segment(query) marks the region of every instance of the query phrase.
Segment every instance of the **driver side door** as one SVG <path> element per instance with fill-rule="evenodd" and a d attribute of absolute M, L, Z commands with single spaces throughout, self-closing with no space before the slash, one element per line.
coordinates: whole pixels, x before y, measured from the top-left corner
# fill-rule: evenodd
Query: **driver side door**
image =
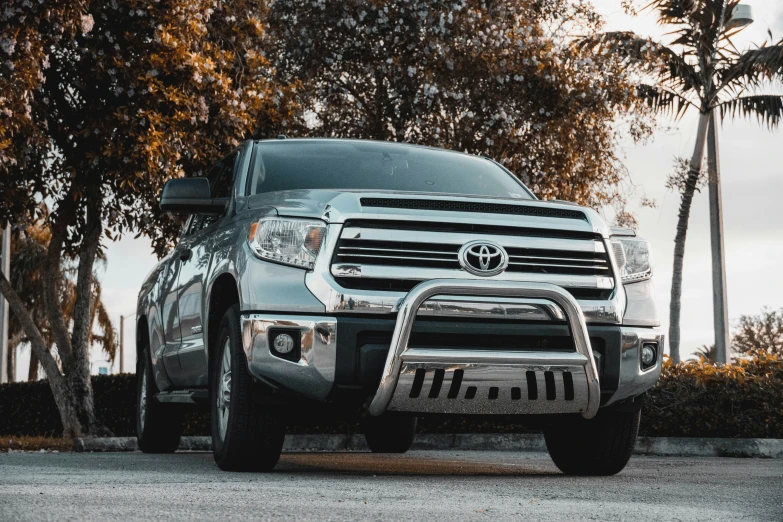
<path fill-rule="evenodd" d="M 211 269 L 215 231 L 221 227 L 226 215 L 204 214 L 194 216 L 194 225 L 189 235 L 178 245 L 180 261 L 178 303 L 180 318 L 181 339 L 178 354 L 182 383 L 185 386 L 208 387 L 208 366 L 205 333 L 207 305 L 204 301 L 206 280 Z M 207 174 L 210 184 L 212 198 L 230 197 L 235 175 L 238 151 L 234 151 L 223 159 Z"/>

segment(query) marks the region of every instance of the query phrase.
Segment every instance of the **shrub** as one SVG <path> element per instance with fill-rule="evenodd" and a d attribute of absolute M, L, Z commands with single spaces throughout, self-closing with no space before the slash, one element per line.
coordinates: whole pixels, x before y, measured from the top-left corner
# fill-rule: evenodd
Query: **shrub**
<path fill-rule="evenodd" d="M 732 365 L 716 366 L 704 361 L 673 364 L 668 359 L 664 364 L 662 375 L 656 387 L 647 394 L 645 408 L 640 429 L 643 434 L 652 436 L 709 437 L 740 437 L 783 438 L 783 357 L 760 351 L 736 360 Z"/>
<path fill-rule="evenodd" d="M 658 385 L 647 394 L 640 432 L 646 436 L 783 438 L 783 358 L 762 351 L 720 368 L 705 362 L 686 362 L 675 365 L 668 359 L 664 364 L 662 375 Z M 62 436 L 62 427 L 48 384 L 44 381 L 0 385 L 0 434 L 16 436 Z M 135 374 L 124 374 L 111 376 L 94 376 L 92 380 L 97 415 L 116 436 L 131 436 L 135 434 Z M 529 431 L 512 417 L 430 416 L 420 422 L 419 431 L 423 433 L 457 433 L 461 432 L 516 433 Z M 336 423 L 328 425 L 295 425 L 290 427 L 290 432 L 311 433 L 351 433 L 359 431 L 356 423 Z M 186 416 L 185 435 L 209 435 L 209 415 L 204 412 L 193 412 Z"/>

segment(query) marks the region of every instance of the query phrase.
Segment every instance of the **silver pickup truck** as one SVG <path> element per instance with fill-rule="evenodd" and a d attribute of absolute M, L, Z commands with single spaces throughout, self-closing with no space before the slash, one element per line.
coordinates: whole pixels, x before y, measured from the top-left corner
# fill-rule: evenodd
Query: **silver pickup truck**
<path fill-rule="evenodd" d="M 651 285 L 652 267 L 649 245 L 631 230 L 610 228 L 596 211 L 565 202 L 541 202 L 511 172 L 490 159 L 444 150 L 396 143 L 324 139 L 281 139 L 246 142 L 218 163 L 204 178 L 175 179 L 164 186 L 161 209 L 189 215 L 177 245 L 142 283 L 137 309 L 138 443 L 144 452 L 172 452 L 178 447 L 186 404 L 209 404 L 215 461 L 224 470 L 271 470 L 279 460 L 287 423 L 307 420 L 360 422 L 372 452 L 404 452 L 412 445 L 418 417 L 434 414 L 491 416 L 543 430 L 550 455 L 563 473 L 607 476 L 625 468 L 637 436 L 643 395 L 659 378 L 664 344 Z"/>

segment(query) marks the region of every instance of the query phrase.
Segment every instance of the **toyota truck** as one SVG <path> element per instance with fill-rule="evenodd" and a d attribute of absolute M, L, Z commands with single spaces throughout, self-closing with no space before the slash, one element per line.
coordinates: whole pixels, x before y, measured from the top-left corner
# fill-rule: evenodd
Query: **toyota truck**
<path fill-rule="evenodd" d="M 137 433 L 140 450 L 153 453 L 174 452 L 179 445 L 186 403 L 209 407 L 214 457 L 221 470 L 272 470 L 281 455 L 287 425 L 315 418 L 361 425 L 370 451 L 402 454 L 412 446 L 418 419 L 431 414 L 501 419 L 542 430 L 551 459 L 564 474 L 611 475 L 622 470 L 630 458 L 638 432 L 643 397 L 660 376 L 664 342 L 653 293 L 651 247 L 632 230 L 610 227 L 597 211 L 567 202 L 539 200 L 516 176 L 492 159 L 441 149 L 399 143 L 333 139 L 248 140 L 217 163 L 204 177 L 173 179 L 163 187 L 160 209 L 188 216 L 177 244 L 144 281 L 137 302 Z"/>

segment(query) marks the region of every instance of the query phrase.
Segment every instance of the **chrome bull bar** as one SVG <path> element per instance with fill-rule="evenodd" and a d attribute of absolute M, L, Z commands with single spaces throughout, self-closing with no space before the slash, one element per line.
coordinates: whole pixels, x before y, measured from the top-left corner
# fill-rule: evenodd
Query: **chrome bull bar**
<path fill-rule="evenodd" d="M 377 416 L 388 410 L 423 412 L 462 413 L 580 413 L 586 418 L 592 418 L 598 411 L 600 400 L 599 378 L 582 310 L 572 295 L 556 285 L 545 283 L 480 280 L 437 279 L 421 283 L 411 290 L 401 302 L 391 343 L 379 387 L 369 406 L 369 414 Z M 420 307 L 433 296 L 460 296 L 505 297 L 524 299 L 546 299 L 561 307 L 565 314 L 577 352 L 538 352 L 435 349 L 408 348 L 413 325 Z M 477 386 L 467 386 L 467 393 L 459 396 L 445 392 L 418 399 L 425 368 L 435 375 L 430 379 L 431 389 L 441 388 L 446 370 L 452 375 L 452 392 L 457 371 L 460 379 Z M 528 375 L 528 384 L 545 381 L 546 391 L 539 402 L 537 389 L 532 388 L 524 401 L 521 396 L 525 386 L 520 384 L 523 375 Z M 513 388 L 504 387 L 502 391 L 511 393 L 511 398 L 498 398 L 501 385 L 516 384 Z M 478 389 L 488 393 L 475 402 L 468 402 Z"/>

